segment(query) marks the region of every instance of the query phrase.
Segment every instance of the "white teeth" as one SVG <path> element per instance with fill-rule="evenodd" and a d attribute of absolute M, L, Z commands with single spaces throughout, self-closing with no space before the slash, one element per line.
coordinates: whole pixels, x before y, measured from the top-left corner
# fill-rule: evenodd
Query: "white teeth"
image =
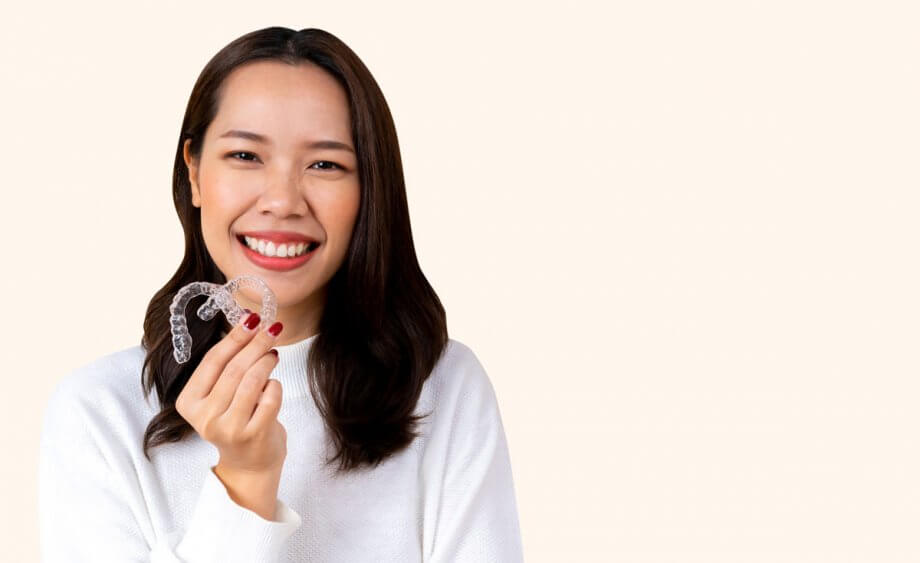
<path fill-rule="evenodd" d="M 248 247 L 263 255 L 271 257 L 277 256 L 280 257 L 291 257 L 303 255 L 308 247 L 308 243 L 283 243 L 277 246 L 273 241 L 267 241 L 247 236 L 243 236 Z"/>

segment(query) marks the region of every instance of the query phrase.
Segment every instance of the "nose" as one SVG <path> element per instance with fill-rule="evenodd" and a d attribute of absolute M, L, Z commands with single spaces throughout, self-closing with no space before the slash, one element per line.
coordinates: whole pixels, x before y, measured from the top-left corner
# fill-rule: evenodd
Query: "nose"
<path fill-rule="evenodd" d="M 272 178 L 259 198 L 259 211 L 263 213 L 270 213 L 279 217 L 285 217 L 291 215 L 305 215 L 309 209 L 306 199 L 304 186 L 301 178 L 290 176 Z"/>

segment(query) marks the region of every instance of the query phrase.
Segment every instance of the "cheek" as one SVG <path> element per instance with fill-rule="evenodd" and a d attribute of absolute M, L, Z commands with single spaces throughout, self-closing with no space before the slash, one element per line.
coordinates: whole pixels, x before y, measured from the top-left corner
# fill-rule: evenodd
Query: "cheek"
<path fill-rule="evenodd" d="M 234 188 L 228 184 L 213 180 L 207 184 L 202 184 L 201 193 L 201 211 L 203 228 L 207 227 L 213 230 L 227 230 L 227 226 L 238 216 L 242 213 L 245 202 L 241 197 L 241 190 Z"/>
<path fill-rule="evenodd" d="M 356 196 L 345 205 L 340 208 L 340 214 L 339 223 L 341 230 L 340 235 L 343 241 L 344 247 L 350 245 L 350 240 L 359 209 L 360 199 Z"/>
<path fill-rule="evenodd" d="M 338 245 L 346 246 L 360 207 L 360 189 L 356 186 L 349 190 L 338 193 L 336 197 L 327 199 L 323 203 L 323 214 L 321 221 L 325 226 L 329 237 L 335 239 Z"/>
<path fill-rule="evenodd" d="M 201 215 L 201 226 L 203 233 L 208 238 L 218 237 L 221 232 L 227 230 L 226 221 L 227 223 L 227 211 L 222 208 L 219 199 L 209 200 L 206 198 L 202 198 Z"/>

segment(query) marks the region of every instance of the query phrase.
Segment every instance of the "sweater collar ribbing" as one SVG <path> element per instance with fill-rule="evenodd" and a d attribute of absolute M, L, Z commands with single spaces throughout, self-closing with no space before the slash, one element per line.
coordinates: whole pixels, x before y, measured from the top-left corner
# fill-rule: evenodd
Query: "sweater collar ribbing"
<path fill-rule="evenodd" d="M 309 384 L 307 377 L 307 362 L 312 345 L 318 334 L 314 335 L 299 341 L 280 346 L 274 346 L 279 355 L 279 361 L 269 376 L 280 381 L 283 388 L 283 400 L 310 395 Z"/>

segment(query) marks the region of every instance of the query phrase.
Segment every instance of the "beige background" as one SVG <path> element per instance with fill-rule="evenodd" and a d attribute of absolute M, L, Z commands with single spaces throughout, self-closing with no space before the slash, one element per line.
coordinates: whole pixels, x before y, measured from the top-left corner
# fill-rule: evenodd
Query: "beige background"
<path fill-rule="evenodd" d="M 473 347 L 494 382 L 510 444 L 526 557 L 529 562 L 575 561 L 686 562 L 920 561 L 920 459 L 917 344 L 920 328 L 918 245 L 918 150 L 920 146 L 920 11 L 913 2 L 465 2 L 450 8 L 421 3 L 274 2 L 161 2 L 22 4 L 4 8 L 2 41 L 3 215 L 4 372 L 0 541 L 7 561 L 37 561 L 36 464 L 41 415 L 50 389 L 74 367 L 140 341 L 145 304 L 179 264 L 183 238 L 170 198 L 170 174 L 183 111 L 197 73 L 219 48 L 245 32 L 271 25 L 323 28 L 341 37 L 367 63 L 388 98 L 401 140 L 415 239 L 421 265 L 447 307 L 451 336 Z"/>

